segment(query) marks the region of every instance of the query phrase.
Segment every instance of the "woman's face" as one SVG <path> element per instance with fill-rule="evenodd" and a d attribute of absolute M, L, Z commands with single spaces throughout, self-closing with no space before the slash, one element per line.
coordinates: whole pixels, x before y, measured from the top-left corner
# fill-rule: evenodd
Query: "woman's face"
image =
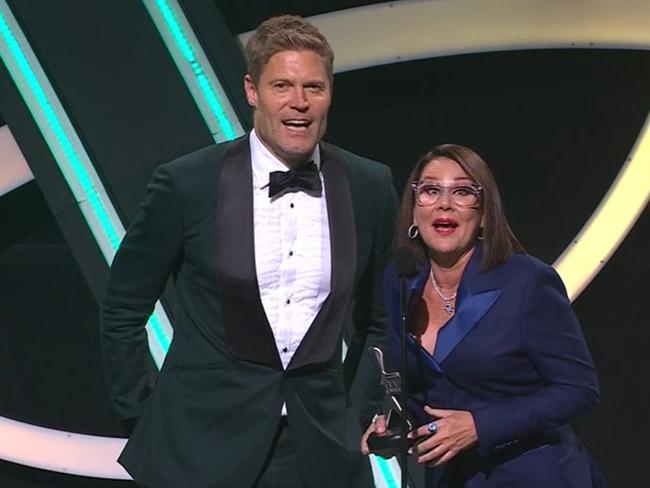
<path fill-rule="evenodd" d="M 428 192 L 419 200 L 426 200 L 426 205 L 419 204 L 416 196 L 413 212 L 413 221 L 419 230 L 421 238 L 426 246 L 429 257 L 435 260 L 454 262 L 472 248 L 477 238 L 482 216 L 480 196 L 472 206 L 467 204 L 467 188 L 477 183 L 452 159 L 442 157 L 431 160 L 423 170 L 419 181 L 424 182 L 422 190 Z M 438 195 L 437 200 L 430 195 Z M 434 203 L 428 202 L 435 199 Z"/>

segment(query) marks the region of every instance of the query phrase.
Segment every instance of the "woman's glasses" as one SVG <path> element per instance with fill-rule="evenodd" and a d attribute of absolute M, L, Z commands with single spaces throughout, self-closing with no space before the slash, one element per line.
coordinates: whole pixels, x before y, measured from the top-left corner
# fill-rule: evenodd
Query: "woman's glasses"
<path fill-rule="evenodd" d="M 482 188 L 476 184 L 444 186 L 434 182 L 425 180 L 421 180 L 410 184 L 414 192 L 416 201 L 419 206 L 430 206 L 435 204 L 441 198 L 447 197 L 455 206 L 462 207 L 471 207 L 476 205 L 480 198 Z"/>

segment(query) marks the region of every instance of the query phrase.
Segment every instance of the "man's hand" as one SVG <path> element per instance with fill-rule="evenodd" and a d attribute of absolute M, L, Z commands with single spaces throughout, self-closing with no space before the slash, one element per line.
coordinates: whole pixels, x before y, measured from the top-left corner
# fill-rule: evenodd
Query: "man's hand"
<path fill-rule="evenodd" d="M 361 452 L 365 455 L 370 454 L 370 450 L 368 446 L 368 437 L 374 433 L 378 435 L 382 435 L 386 433 L 386 420 L 384 415 L 377 415 L 371 424 L 363 435 L 361 441 Z"/>

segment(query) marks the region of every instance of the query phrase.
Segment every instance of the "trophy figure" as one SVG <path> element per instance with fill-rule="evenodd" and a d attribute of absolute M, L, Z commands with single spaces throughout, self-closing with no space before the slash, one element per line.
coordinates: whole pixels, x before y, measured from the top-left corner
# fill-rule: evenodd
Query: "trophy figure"
<path fill-rule="evenodd" d="M 385 368 L 383 351 L 377 347 L 372 347 L 373 352 L 381 373 L 381 382 L 385 391 L 385 397 L 380 412 L 386 419 L 386 431 L 383 435 L 371 434 L 368 439 L 368 446 L 371 452 L 387 457 L 393 456 L 400 452 L 404 445 L 404 438 L 413 428 L 404 407 L 401 402 L 402 388 L 402 380 L 399 372 L 387 372 Z M 414 442 L 410 439 L 406 439 L 406 443 L 408 447 Z M 406 432 L 403 430 L 406 425 Z"/>

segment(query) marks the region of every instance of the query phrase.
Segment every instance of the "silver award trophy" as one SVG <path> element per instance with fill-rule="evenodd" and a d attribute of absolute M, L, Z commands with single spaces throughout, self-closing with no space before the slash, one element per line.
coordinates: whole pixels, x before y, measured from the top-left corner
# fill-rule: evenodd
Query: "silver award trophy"
<path fill-rule="evenodd" d="M 412 424 L 408 418 L 404 408 L 400 401 L 400 397 L 402 390 L 402 380 L 399 372 L 387 372 L 385 367 L 383 351 L 377 347 L 372 347 L 373 352 L 381 373 L 381 382 L 385 391 L 385 396 L 380 413 L 386 417 L 386 431 L 383 435 L 371 434 L 368 439 L 368 446 L 371 452 L 387 457 L 397 454 L 403 446 L 403 436 L 413 429 Z M 404 433 L 404 423 L 407 427 L 407 431 Z M 413 442 L 408 442 L 409 445 Z"/>

